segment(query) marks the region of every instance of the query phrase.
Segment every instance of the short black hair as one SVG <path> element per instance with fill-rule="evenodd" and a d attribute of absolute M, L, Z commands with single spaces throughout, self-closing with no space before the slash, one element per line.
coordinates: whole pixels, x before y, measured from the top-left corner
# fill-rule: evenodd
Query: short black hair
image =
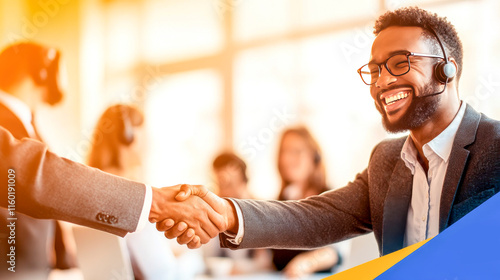
<path fill-rule="evenodd" d="M 374 33 L 377 37 L 380 32 L 389 27 L 394 26 L 412 26 L 424 28 L 424 36 L 431 39 L 434 43 L 432 49 L 441 53 L 437 40 L 431 30 L 433 30 L 437 33 L 445 48 L 449 57 L 453 57 L 456 61 L 458 66 L 457 77 L 457 81 L 459 80 L 462 72 L 463 58 L 463 47 L 460 39 L 454 26 L 448 21 L 446 17 L 441 17 L 436 14 L 417 7 L 405 7 L 393 11 L 389 11 L 379 17 L 375 23 L 374 29 Z"/>

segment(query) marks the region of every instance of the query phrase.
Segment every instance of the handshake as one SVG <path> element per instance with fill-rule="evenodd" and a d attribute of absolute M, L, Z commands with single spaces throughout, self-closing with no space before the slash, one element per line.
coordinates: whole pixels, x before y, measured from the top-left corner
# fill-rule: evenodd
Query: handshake
<path fill-rule="evenodd" d="M 189 249 L 195 249 L 208 242 L 222 232 L 226 232 L 236 234 L 238 229 L 238 223 L 236 211 L 232 203 L 225 199 L 221 198 L 209 191 L 206 187 L 198 185 L 176 185 L 176 186 L 161 188 L 152 188 L 153 192 L 153 196 L 149 220 L 150 222 L 155 223 L 158 230 L 164 232 L 166 237 L 170 239 L 177 238 L 178 244 L 186 244 Z"/>

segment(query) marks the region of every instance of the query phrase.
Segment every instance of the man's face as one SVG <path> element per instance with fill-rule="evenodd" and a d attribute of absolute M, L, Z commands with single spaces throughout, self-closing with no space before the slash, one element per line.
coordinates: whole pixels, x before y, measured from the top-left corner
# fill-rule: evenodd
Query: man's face
<path fill-rule="evenodd" d="M 223 167 L 214 170 L 214 171 L 219 188 L 219 196 L 227 197 L 242 198 L 242 191 L 244 191 L 242 187 L 246 188 L 246 184 L 243 178 L 242 170 L 232 163 Z"/>
<path fill-rule="evenodd" d="M 425 97 L 441 90 L 442 86 L 433 76 L 434 65 L 438 62 L 434 58 L 416 57 L 410 56 L 410 62 L 411 68 L 409 72 L 401 76 L 392 76 L 383 65 L 377 82 L 370 86 L 370 91 L 376 107 L 382 116 L 383 124 L 387 131 L 395 133 L 418 128 L 432 119 L 440 105 L 441 95 Z M 426 40 L 422 35 L 423 31 L 420 27 L 404 27 L 394 26 L 383 30 L 374 41 L 371 54 L 371 62 L 380 63 L 385 61 L 396 52 L 411 52 L 431 54 L 431 51 Z"/>

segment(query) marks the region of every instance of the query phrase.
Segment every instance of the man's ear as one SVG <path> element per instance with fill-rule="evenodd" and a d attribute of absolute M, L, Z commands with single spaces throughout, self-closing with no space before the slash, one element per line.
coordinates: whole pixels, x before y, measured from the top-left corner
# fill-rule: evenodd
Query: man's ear
<path fill-rule="evenodd" d="M 452 63 L 454 64 L 456 71 L 455 78 L 458 74 L 458 69 L 459 71 L 458 66 L 458 65 L 456 61 L 453 57 L 448 57 L 448 60 Z"/>
<path fill-rule="evenodd" d="M 452 81 L 450 81 L 450 85 L 458 88 L 458 69 L 458 65 L 456 61 L 453 57 L 448 57 L 448 59 L 450 62 L 451 64 L 452 62 L 456 70 L 455 75 Z M 457 91 L 457 97 L 458 95 L 458 89 Z"/>

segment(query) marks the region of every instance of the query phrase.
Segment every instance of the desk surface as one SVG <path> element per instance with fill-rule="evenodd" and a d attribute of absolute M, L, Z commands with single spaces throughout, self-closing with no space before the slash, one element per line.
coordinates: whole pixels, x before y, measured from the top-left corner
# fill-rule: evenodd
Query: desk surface
<path fill-rule="evenodd" d="M 276 272 L 270 272 L 268 273 L 263 273 L 243 275 L 239 275 L 220 277 L 214 277 L 202 275 L 198 276 L 193 280 L 258 280 L 289 280 L 281 274 Z M 68 270 L 53 270 L 50 275 L 48 279 L 51 280 L 84 280 L 82 275 L 79 269 L 72 269 Z M 301 278 L 301 280 L 319 280 L 331 276 L 331 274 L 325 273 L 318 273 L 306 278 Z"/>
<path fill-rule="evenodd" d="M 197 276 L 194 280 L 216 280 L 214 279 L 221 280 L 288 280 L 288 278 L 284 277 L 282 273 L 272 272 L 270 273 L 262 273 L 254 274 L 240 275 L 236 275 L 220 277 L 215 278 L 215 277 L 207 276 L 201 275 L 203 276 Z M 327 273 L 317 273 L 319 274 L 314 274 L 306 278 L 301 278 L 301 280 L 318 280 L 323 279 L 332 275 Z"/>

